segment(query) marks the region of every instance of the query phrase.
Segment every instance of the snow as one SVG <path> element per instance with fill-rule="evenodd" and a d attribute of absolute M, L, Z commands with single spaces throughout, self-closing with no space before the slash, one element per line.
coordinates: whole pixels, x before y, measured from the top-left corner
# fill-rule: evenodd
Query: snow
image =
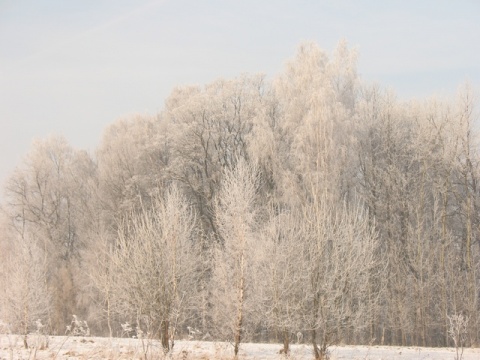
<path fill-rule="evenodd" d="M 0 335 L 0 360 L 21 359 L 145 359 L 144 352 L 148 350 L 147 359 L 156 359 L 163 358 L 160 342 L 155 341 L 121 338 L 51 336 L 48 337 L 49 346 L 46 350 L 41 347 L 46 338 L 34 335 L 29 336 L 30 349 L 23 349 L 23 337 L 15 335 Z M 376 360 L 385 359 L 392 360 L 396 359 L 415 360 L 433 359 L 438 360 L 455 360 L 455 348 L 433 348 L 381 346 L 337 346 L 330 349 L 331 359 L 365 359 Z M 175 344 L 173 353 L 167 358 L 174 359 L 199 359 L 203 360 L 212 359 L 233 359 L 233 347 L 230 343 L 177 340 Z M 274 359 L 282 358 L 278 351 L 283 347 L 279 344 L 249 344 L 242 344 L 239 358 L 247 360 Z M 311 345 L 307 344 L 291 345 L 291 360 L 313 359 Z M 466 348 L 463 355 L 464 360 L 480 359 L 480 349 L 474 348 Z"/>

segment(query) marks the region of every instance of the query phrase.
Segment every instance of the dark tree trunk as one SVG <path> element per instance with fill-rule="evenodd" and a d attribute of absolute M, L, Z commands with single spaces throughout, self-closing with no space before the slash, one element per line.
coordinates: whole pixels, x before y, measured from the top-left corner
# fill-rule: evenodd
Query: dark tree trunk
<path fill-rule="evenodd" d="M 313 351 L 315 360 L 320 360 L 322 359 L 320 350 L 316 341 L 317 334 L 315 329 L 313 329 L 312 332 L 312 339 Z"/>
<path fill-rule="evenodd" d="M 161 341 L 163 350 L 165 354 L 169 352 L 170 351 L 169 334 L 169 321 L 164 319 L 161 323 L 160 334 Z"/>
<path fill-rule="evenodd" d="M 283 354 L 288 355 L 289 353 L 289 342 L 290 344 L 289 334 L 288 330 L 284 329 L 283 330 Z"/>

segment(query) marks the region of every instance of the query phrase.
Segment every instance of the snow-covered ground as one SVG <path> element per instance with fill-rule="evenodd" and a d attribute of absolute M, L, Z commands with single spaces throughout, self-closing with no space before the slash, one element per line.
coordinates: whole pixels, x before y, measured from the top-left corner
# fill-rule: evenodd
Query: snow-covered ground
<path fill-rule="evenodd" d="M 158 341 L 143 341 L 135 339 L 113 338 L 48 336 L 48 348 L 42 348 L 45 338 L 33 336 L 29 337 L 29 343 L 34 347 L 24 350 L 22 337 L 14 335 L 0 335 L 0 360 L 17 359 L 145 359 L 144 353 L 147 349 L 147 359 L 157 359 L 164 358 Z M 455 356 L 455 350 L 451 348 L 432 348 L 369 346 L 340 346 L 331 348 L 331 359 L 393 359 L 417 360 L 424 359 L 453 360 Z M 192 359 L 231 359 L 233 355 L 233 348 L 230 344 L 226 343 L 195 341 L 177 341 L 172 354 L 167 358 L 183 360 Z M 278 353 L 282 345 L 276 344 L 242 344 L 241 348 L 240 359 L 278 359 L 283 357 Z M 311 345 L 292 345 L 291 359 L 313 359 Z M 467 360 L 480 359 L 480 349 L 468 349 L 464 350 L 463 359 Z"/>

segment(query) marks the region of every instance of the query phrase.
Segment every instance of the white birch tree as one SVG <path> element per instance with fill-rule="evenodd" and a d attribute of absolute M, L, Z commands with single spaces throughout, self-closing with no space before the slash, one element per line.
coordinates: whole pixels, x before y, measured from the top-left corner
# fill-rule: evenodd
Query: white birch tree
<path fill-rule="evenodd" d="M 226 169 L 215 207 L 215 215 L 220 237 L 220 241 L 215 252 L 215 266 L 212 280 L 213 284 L 214 303 L 213 316 L 217 337 L 232 341 L 234 345 L 234 356 L 238 356 L 239 348 L 245 334 L 247 322 L 253 320 L 248 318 L 256 304 L 254 297 L 255 291 L 254 277 L 255 273 L 255 256 L 256 250 L 263 246 L 256 234 L 260 215 L 257 197 L 259 182 L 256 168 L 243 161 L 239 161 L 234 169 Z"/>

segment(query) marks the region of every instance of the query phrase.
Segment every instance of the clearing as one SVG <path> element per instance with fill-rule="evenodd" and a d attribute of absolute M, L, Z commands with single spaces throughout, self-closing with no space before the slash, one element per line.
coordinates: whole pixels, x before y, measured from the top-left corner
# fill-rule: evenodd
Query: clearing
<path fill-rule="evenodd" d="M 158 341 L 121 338 L 79 337 L 57 336 L 48 336 L 48 348 L 43 348 L 47 337 L 34 335 L 29 336 L 29 343 L 33 348 L 24 350 L 22 337 L 17 335 L 0 335 L 0 360 L 27 359 L 113 359 L 145 359 L 145 351 L 147 351 L 147 359 L 156 359 L 165 358 L 161 350 L 161 346 Z M 454 360 L 456 355 L 455 348 L 431 348 L 409 347 L 379 346 L 335 346 L 330 349 L 331 360 L 341 359 L 386 360 L 402 359 L 409 360 L 423 360 L 427 359 L 446 360 Z M 179 340 L 175 342 L 174 351 L 166 358 L 175 360 L 202 359 L 233 359 L 233 347 L 230 343 Z M 262 359 L 276 359 L 283 358 L 278 351 L 283 347 L 279 344 L 259 344 L 248 343 L 242 344 L 239 358 L 247 360 Z M 291 345 L 291 360 L 308 360 L 313 359 L 311 345 L 307 344 Z M 480 348 L 465 348 L 463 355 L 463 360 L 480 360 Z"/>

